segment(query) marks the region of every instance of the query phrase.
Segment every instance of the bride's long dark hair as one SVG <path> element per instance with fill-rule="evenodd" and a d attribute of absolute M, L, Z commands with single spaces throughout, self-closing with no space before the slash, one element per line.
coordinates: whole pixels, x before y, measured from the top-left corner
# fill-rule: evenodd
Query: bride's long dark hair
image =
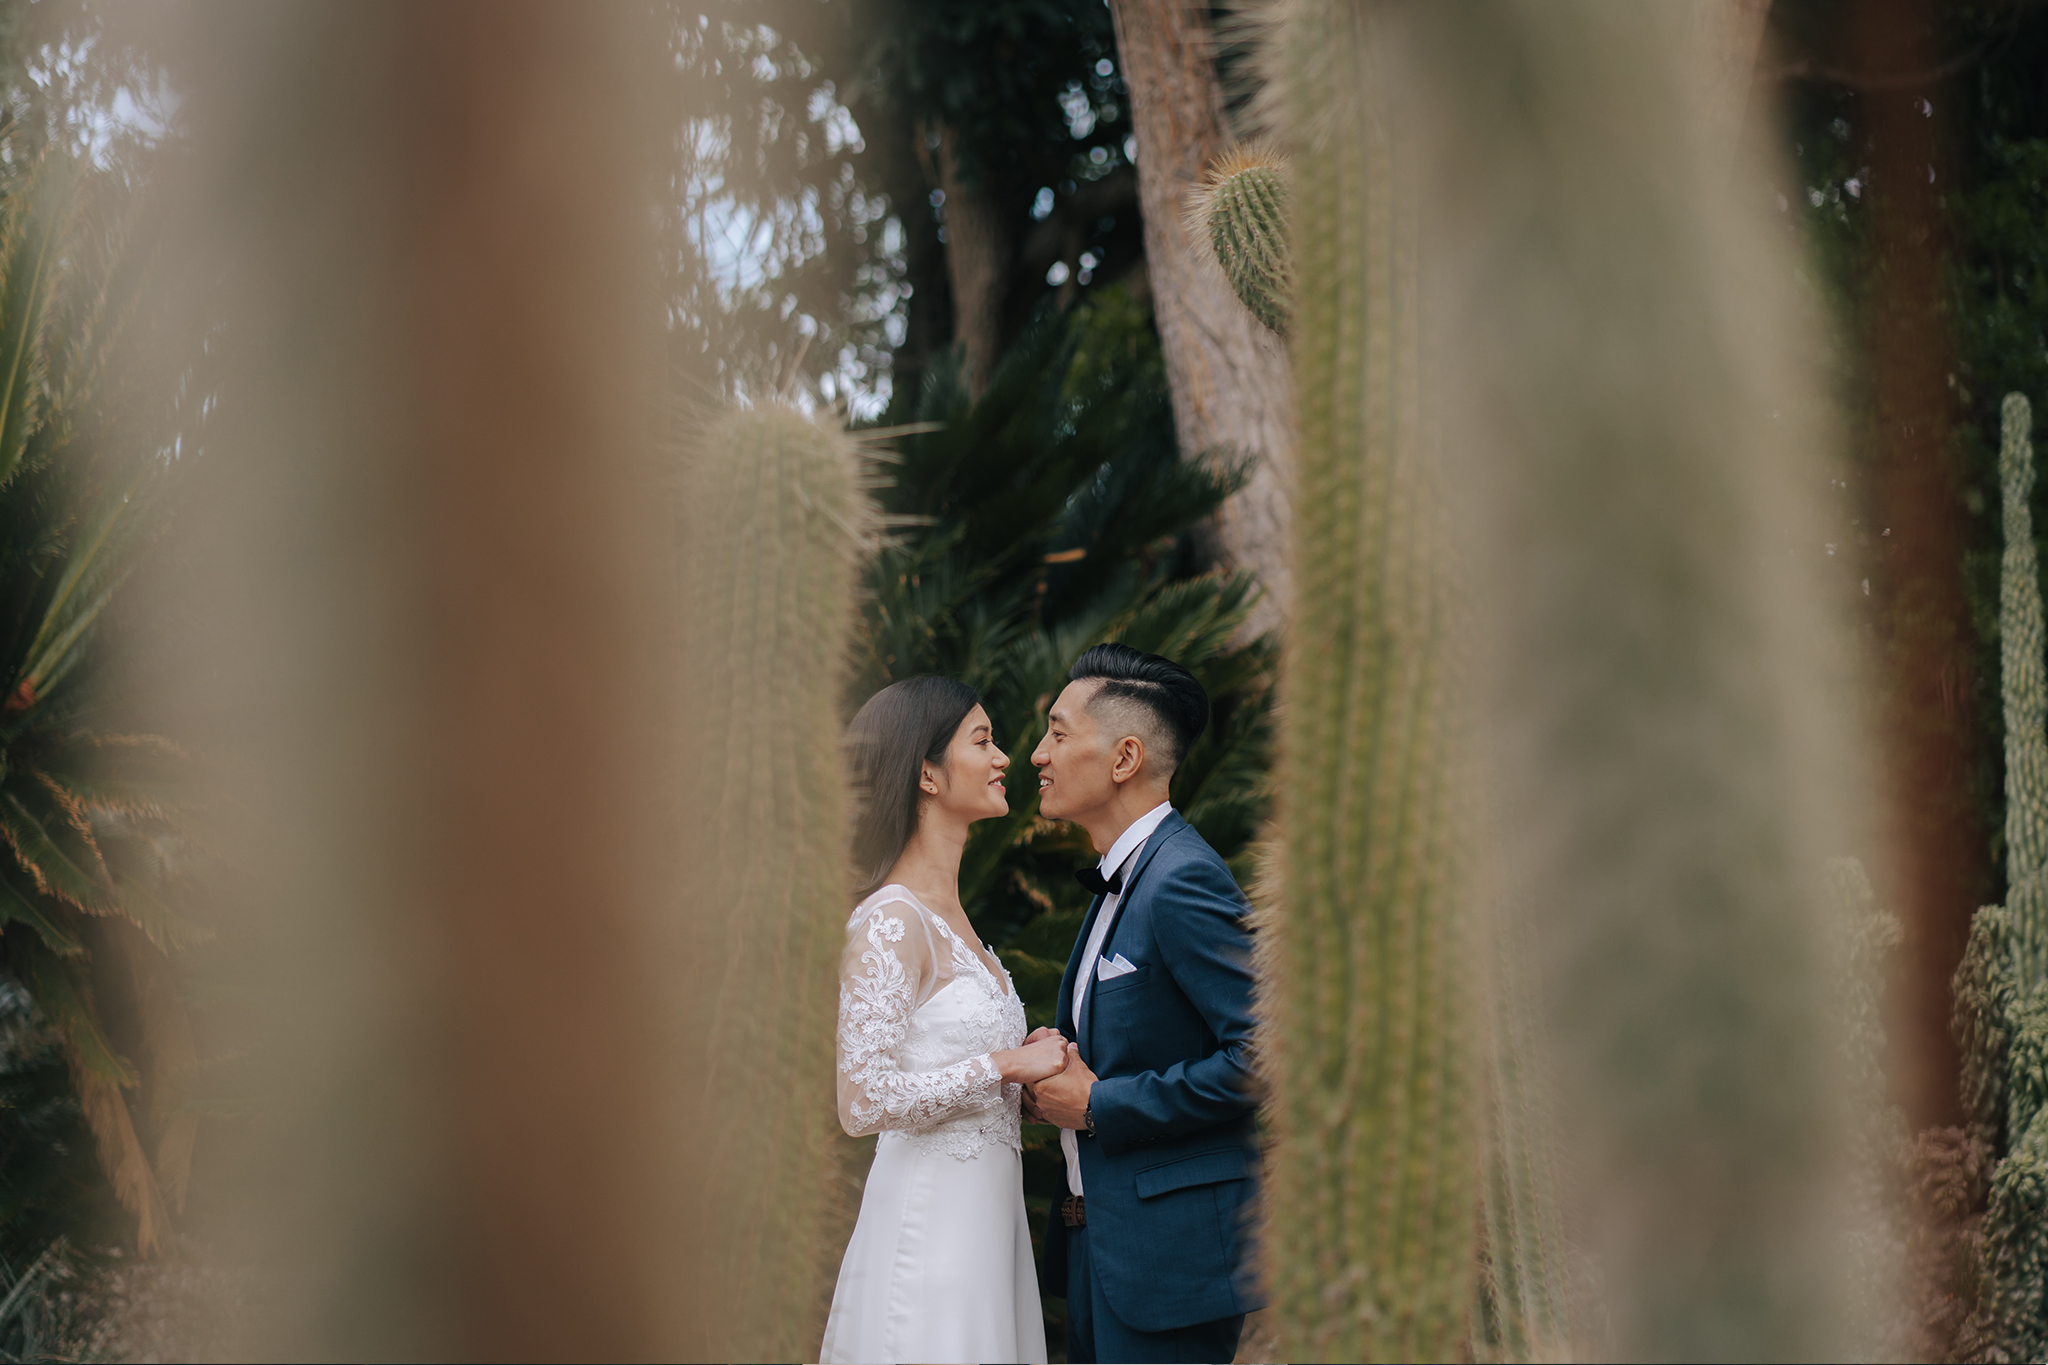
<path fill-rule="evenodd" d="M 923 763 L 943 764 L 951 741 L 963 720 L 981 700 L 975 689 L 955 680 L 936 676 L 917 676 L 893 683 L 867 700 L 848 727 L 847 746 L 855 803 L 852 855 L 860 899 L 877 889 L 917 830 L 920 796 L 919 779 Z"/>

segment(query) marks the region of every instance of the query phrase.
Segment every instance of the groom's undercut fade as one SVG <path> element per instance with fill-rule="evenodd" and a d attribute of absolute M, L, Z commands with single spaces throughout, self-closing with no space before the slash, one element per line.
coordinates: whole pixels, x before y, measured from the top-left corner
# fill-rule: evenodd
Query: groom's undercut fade
<path fill-rule="evenodd" d="M 1169 776 L 1186 756 L 1207 725 L 1211 706 L 1205 690 L 1188 670 L 1171 660 L 1117 642 L 1092 646 L 1079 657 L 1068 674 L 1071 682 L 1100 678 L 1101 684 L 1087 702 L 1087 709 L 1101 720 L 1114 714 L 1145 742 L 1148 752 L 1155 752 Z"/>

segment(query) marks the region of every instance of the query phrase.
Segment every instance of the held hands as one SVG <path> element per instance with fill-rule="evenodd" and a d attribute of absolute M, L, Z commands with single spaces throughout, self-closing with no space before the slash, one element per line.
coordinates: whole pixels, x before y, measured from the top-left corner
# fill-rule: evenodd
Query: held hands
<path fill-rule="evenodd" d="M 1031 1088 L 1027 1086 L 1021 1099 L 1022 1116 L 1026 1122 L 1045 1122 L 1035 1104 Z M 1050 1027 L 1041 1027 L 1032 1031 L 1024 1041 L 1027 1046 L 1048 1038 L 1058 1040 L 1064 1044 L 1064 1040 L 1057 1030 Z"/>
<path fill-rule="evenodd" d="M 1081 1058 L 1077 1044 L 1065 1043 L 1065 1064 L 1044 1080 L 1033 1084 L 1027 1092 L 1027 1098 L 1039 1120 L 1069 1129 L 1080 1130 L 1085 1128 L 1085 1116 L 1092 1087 L 1098 1078 Z"/>
<path fill-rule="evenodd" d="M 991 1058 L 1005 1082 L 1032 1085 L 1058 1074 L 1068 1063 L 1067 1044 L 1054 1030 L 1040 1028 L 1020 1047 L 992 1054 Z"/>

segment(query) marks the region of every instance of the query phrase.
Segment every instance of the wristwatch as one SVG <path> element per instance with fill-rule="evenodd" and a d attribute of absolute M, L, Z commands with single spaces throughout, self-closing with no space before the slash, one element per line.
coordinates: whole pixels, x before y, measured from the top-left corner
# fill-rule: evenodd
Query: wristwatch
<path fill-rule="evenodd" d="M 1095 1124 L 1093 1119 L 1092 1101 L 1084 1108 L 1083 1123 L 1083 1131 L 1092 1137 L 1095 1133 Z"/>

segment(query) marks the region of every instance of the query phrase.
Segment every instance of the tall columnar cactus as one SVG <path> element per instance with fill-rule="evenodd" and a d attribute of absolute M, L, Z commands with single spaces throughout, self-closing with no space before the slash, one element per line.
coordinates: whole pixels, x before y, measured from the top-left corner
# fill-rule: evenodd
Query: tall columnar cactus
<path fill-rule="evenodd" d="M 1446 1357 L 1467 1349 L 1475 1266 L 1479 1030 L 1468 994 L 1493 975 L 1473 945 L 1475 887 L 1494 887 L 1521 932 L 1504 979 L 1530 988 L 1536 1049 L 1497 1021 L 1497 1113 L 1541 1119 L 1511 1091 L 1554 1088 L 1573 1154 L 1560 1202 L 1596 1260 L 1611 1339 L 1571 1343 L 1598 1355 L 1765 1358 L 1820 1355 L 1836 1344 L 1845 1270 L 1831 1217 L 1840 1210 L 1839 1013 L 1827 1008 L 1820 858 L 1852 823 L 1840 735 L 1821 693 L 1834 627 L 1796 549 L 1806 453 L 1825 442 L 1793 362 L 1799 323 L 1748 281 L 1787 269 L 1687 155 L 1701 137 L 1678 22 L 1667 8 L 1515 0 L 1448 7 L 1286 0 L 1264 45 L 1268 98 L 1290 162 L 1293 301 L 1288 328 L 1299 412 L 1295 613 L 1288 644 L 1282 778 L 1285 885 L 1263 961 L 1273 1136 L 1266 1249 L 1281 1354 L 1294 1358 Z M 1515 1301 L 1524 1246 L 1549 1237 L 1507 1191 L 1487 1203 L 1491 1308 Z M 1504 1130 L 1495 1171 L 1504 1183 L 1538 1168 Z M 1548 1345 L 1508 1331 L 1473 1345 L 1535 1352 Z M 1486 801 L 1471 800 L 1465 773 L 1484 760 Z M 1562 1276 L 1539 1296 L 1562 1307 Z"/>
<path fill-rule="evenodd" d="M 1450 1359 L 1463 1353 L 1473 1300 L 1479 1127 L 1461 919 L 1468 895 L 1452 688 L 1451 615 L 1422 379 L 1414 154 L 1372 106 L 1368 69 L 1382 40 L 1386 8 L 1332 0 L 1294 7 L 1270 54 L 1282 85 L 1297 163 L 1319 167 L 1294 188 L 1296 277 L 1318 282 L 1295 300 L 1290 336 L 1299 414 L 1294 616 L 1288 636 L 1282 770 L 1283 900 L 1270 932 L 1264 1045 L 1274 1081 L 1266 1256 L 1280 1358 L 1299 1360 Z"/>
<path fill-rule="evenodd" d="M 813 1359 L 844 1229 L 832 1097 L 837 964 L 851 902 L 840 719 L 858 565 L 873 522 L 855 443 L 843 433 L 781 407 L 726 412 L 700 426 L 685 444 L 679 471 L 680 566 L 675 595 L 681 624 L 677 698 L 685 776 L 677 866 L 682 950 L 693 967 L 694 1022 L 687 1052 L 704 1060 L 682 1102 L 701 1115 L 705 1150 L 677 1155 L 698 1173 L 692 1238 L 704 1251 L 694 1279 L 677 1290 L 696 1296 L 706 1336 L 695 1349 L 705 1359 Z"/>
<path fill-rule="evenodd" d="M 1196 239 L 1206 241 L 1234 292 L 1258 321 L 1277 334 L 1286 335 L 1293 307 L 1289 188 L 1285 163 L 1271 147 L 1249 144 L 1229 151 L 1210 168 L 1190 201 L 1189 224 Z"/>
<path fill-rule="evenodd" d="M 1572 1331 L 1566 1245 L 1557 1200 L 1554 1139 L 1542 1075 L 1541 1054 L 1524 992 L 1517 986 L 1520 956 L 1505 923 L 1496 926 L 1496 970 L 1487 992 L 1489 1122 L 1479 1176 L 1484 1209 L 1480 1280 L 1484 1301 L 1472 1324 L 1474 1352 L 1514 1359 L 1544 1359 L 1569 1354 Z M 1286 162 L 1272 146 L 1255 145 L 1235 149 L 1212 166 L 1190 206 L 1191 226 L 1208 239 L 1219 264 L 1245 306 L 1266 326 L 1285 336 L 1293 308 L 1292 231 Z"/>
<path fill-rule="evenodd" d="M 2035 1360 L 2048 1353 L 2048 1114 L 2048 860 L 2048 726 L 2044 726 L 2044 627 L 2030 504 L 2035 479 L 2031 405 L 2015 392 L 2002 403 L 2001 473 L 2004 535 L 2000 613 L 2007 799 L 2008 893 L 2006 905 L 1982 908 L 1973 919 L 1970 943 L 1955 978 L 1955 1030 L 1963 1055 L 1962 1098 L 1981 1141 L 2004 1154 L 1993 1174 L 1985 1220 L 1979 1309 L 1968 1331 L 1994 1359 Z"/>
<path fill-rule="evenodd" d="M 2044 626 L 2030 503 L 2035 480 L 2031 407 L 2024 395 L 2013 393 L 2002 403 L 2001 475 L 2005 545 L 2001 567 L 2001 659 L 2005 731 L 2007 868 L 2014 951 L 2021 980 L 2030 984 L 2048 971 L 2048 906 L 2040 876 L 2048 862 L 2048 678 L 2044 678 Z"/>

